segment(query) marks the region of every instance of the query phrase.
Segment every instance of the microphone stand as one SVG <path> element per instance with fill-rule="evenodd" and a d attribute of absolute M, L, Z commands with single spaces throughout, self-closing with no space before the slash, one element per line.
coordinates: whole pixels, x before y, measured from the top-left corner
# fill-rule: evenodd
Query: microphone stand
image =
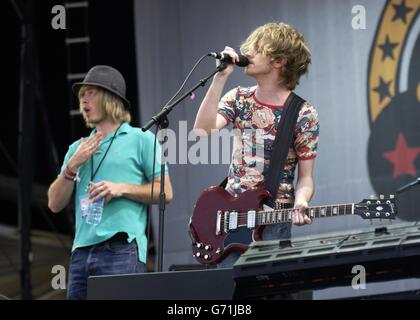
<path fill-rule="evenodd" d="M 420 177 L 417 178 L 417 179 L 403 186 L 396 191 L 397 194 L 398 192 L 398 194 L 403 192 L 406 191 L 411 188 L 417 184 L 420 184 Z"/>
<path fill-rule="evenodd" d="M 159 129 L 159 140 L 163 150 L 167 139 L 166 133 L 169 123 L 167 116 L 172 110 L 172 109 L 187 97 L 191 95 L 197 88 L 205 86 L 206 82 L 214 75 L 227 67 L 227 63 L 223 62 L 210 74 L 205 78 L 202 79 L 193 87 L 174 102 L 170 104 L 165 105 L 161 111 L 157 115 L 153 116 L 146 125 L 141 128 L 143 132 L 147 130 L 153 125 L 157 125 Z M 163 260 L 163 247 L 164 225 L 165 199 L 166 199 L 165 191 L 165 178 L 164 180 L 165 172 L 166 158 L 163 151 L 161 153 L 161 177 L 160 184 L 159 207 L 159 230 L 158 253 L 158 272 L 162 272 Z"/>

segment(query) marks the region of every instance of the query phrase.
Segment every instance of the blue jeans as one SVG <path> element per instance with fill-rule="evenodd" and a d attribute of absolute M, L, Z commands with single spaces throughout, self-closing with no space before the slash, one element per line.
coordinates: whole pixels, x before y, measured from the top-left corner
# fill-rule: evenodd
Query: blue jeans
<path fill-rule="evenodd" d="M 71 258 L 69 272 L 69 278 L 67 296 L 69 300 L 78 299 L 76 300 L 86 299 L 87 295 L 87 281 L 89 276 L 140 273 L 146 272 L 146 265 L 142 262 L 138 260 L 137 244 L 135 239 L 130 243 L 125 240 L 115 240 L 111 238 L 110 240 L 90 246 L 78 248 L 73 251 Z"/>

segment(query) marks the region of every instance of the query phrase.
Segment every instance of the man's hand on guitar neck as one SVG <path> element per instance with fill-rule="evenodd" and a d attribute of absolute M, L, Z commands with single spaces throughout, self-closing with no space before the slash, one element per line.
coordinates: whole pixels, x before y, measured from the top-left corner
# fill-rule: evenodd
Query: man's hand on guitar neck
<path fill-rule="evenodd" d="M 296 199 L 294 207 L 293 217 L 292 215 L 293 224 L 301 226 L 301 225 L 310 224 L 312 223 L 312 219 L 309 218 L 305 213 L 305 212 L 308 207 L 308 202 L 304 200 L 298 200 Z"/>
<path fill-rule="evenodd" d="M 314 184 L 312 175 L 314 162 L 314 158 L 309 160 L 299 160 L 298 167 L 298 178 L 295 191 L 295 195 L 294 212 L 292 219 L 294 224 L 299 225 L 311 224 L 312 220 L 305 214 L 308 207 L 308 203 L 312 197 L 314 190 Z"/>

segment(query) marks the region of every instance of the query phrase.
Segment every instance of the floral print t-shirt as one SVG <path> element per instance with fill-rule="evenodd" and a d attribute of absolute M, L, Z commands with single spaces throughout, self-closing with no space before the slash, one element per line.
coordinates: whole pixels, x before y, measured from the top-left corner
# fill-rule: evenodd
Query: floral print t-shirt
<path fill-rule="evenodd" d="M 232 155 L 232 159 L 229 170 L 226 189 L 231 195 L 236 195 L 246 190 L 262 186 L 265 175 L 269 167 L 273 143 L 276 135 L 277 126 L 283 112 L 284 106 L 267 105 L 257 100 L 254 87 L 238 87 L 228 92 L 221 100 L 218 107 L 218 111 L 228 122 L 233 124 L 235 131 Z M 294 189 L 293 184 L 295 169 L 298 161 L 316 158 L 319 133 L 319 125 L 317 111 L 310 103 L 305 102 L 300 111 L 295 128 L 292 146 L 289 148 L 288 157 L 284 170 L 284 174 L 280 183 L 276 199 L 288 202 L 294 201 Z"/>

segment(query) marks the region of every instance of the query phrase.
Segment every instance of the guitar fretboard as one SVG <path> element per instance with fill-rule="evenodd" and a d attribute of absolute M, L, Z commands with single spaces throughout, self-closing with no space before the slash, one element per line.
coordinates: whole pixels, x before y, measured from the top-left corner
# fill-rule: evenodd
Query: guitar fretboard
<path fill-rule="evenodd" d="M 244 213 L 237 213 L 237 219 L 238 227 L 249 225 L 249 220 L 255 221 L 255 226 L 258 226 L 292 222 L 293 213 L 294 209 L 280 209 L 268 211 L 263 210 L 259 211 L 251 211 Z M 327 217 L 350 215 L 354 214 L 354 202 L 349 204 L 345 204 L 322 206 L 309 207 L 306 211 L 306 215 L 312 219 Z M 221 218 L 223 224 L 229 224 L 229 220 L 231 219 L 231 214 L 227 214 Z"/>

